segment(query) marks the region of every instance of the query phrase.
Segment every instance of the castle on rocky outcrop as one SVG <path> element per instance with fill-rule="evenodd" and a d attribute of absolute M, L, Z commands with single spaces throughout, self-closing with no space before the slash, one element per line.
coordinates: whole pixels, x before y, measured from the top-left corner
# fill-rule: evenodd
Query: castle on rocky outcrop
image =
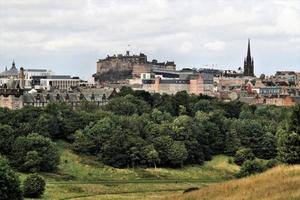
<path fill-rule="evenodd" d="M 138 55 L 130 55 L 128 50 L 125 55 L 120 54 L 112 56 L 108 56 L 104 59 L 99 59 L 97 62 L 97 70 L 93 77 L 95 78 L 95 82 L 101 83 L 102 82 L 116 82 L 128 79 L 140 78 L 141 73 L 151 73 L 153 69 L 176 70 L 176 66 L 174 62 L 159 62 L 156 60 L 148 61 L 146 55 L 142 53 Z"/>

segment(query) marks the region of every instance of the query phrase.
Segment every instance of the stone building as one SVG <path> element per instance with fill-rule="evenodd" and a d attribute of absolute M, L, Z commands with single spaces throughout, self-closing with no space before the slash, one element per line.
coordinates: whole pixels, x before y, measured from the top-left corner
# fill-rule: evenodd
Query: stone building
<path fill-rule="evenodd" d="M 7 108 L 15 110 L 15 109 L 19 109 L 25 106 L 43 107 L 48 105 L 50 103 L 65 103 L 69 104 L 74 108 L 75 108 L 81 105 L 85 102 L 87 102 L 97 106 L 100 106 L 106 104 L 110 98 L 114 97 L 117 93 L 115 89 L 111 88 L 93 89 L 69 92 L 64 92 L 57 90 L 53 92 L 48 92 L 46 91 L 42 92 L 38 92 L 33 89 L 31 91 L 27 92 L 19 88 L 15 87 L 15 82 L 12 88 L 0 88 L 0 107 Z"/>
<path fill-rule="evenodd" d="M 1 72 L 0 74 L 0 78 L 8 78 L 12 77 L 17 78 L 19 73 L 19 71 L 16 66 L 14 61 L 13 60 L 11 68 L 8 70 L 6 66 L 5 71 Z"/>
<path fill-rule="evenodd" d="M 97 62 L 97 68 L 96 72 L 93 76 L 95 80 L 95 82 L 99 83 L 108 82 L 116 82 L 121 81 L 127 79 L 131 79 L 140 78 L 141 73 L 151 73 L 153 69 L 159 69 L 176 70 L 176 66 L 174 62 L 157 62 L 157 60 L 148 61 L 146 55 L 142 53 L 138 55 L 130 55 L 128 50 L 125 55 L 119 54 L 120 55 L 108 56 L 104 59 L 99 59 Z"/>
<path fill-rule="evenodd" d="M 181 76 L 174 78 L 167 78 L 162 75 L 156 75 L 155 78 L 142 79 L 142 89 L 149 92 L 155 93 L 159 93 L 174 94 L 180 91 L 186 91 L 190 94 L 199 94 L 212 95 L 213 89 L 213 75 L 211 74 L 200 73 L 196 73 L 194 74 L 190 74 L 186 76 L 185 77 L 186 73 Z M 177 75 L 175 74 L 173 73 L 173 75 Z"/>
<path fill-rule="evenodd" d="M 12 109 L 18 109 L 23 107 L 22 97 L 23 93 L 24 92 L 22 88 L 20 88 L 20 81 L 18 80 L 14 80 L 14 78 L 12 77 L 6 82 L 8 83 L 4 83 L 2 87 L 0 89 L 0 107 Z"/>
<path fill-rule="evenodd" d="M 48 91 L 53 89 L 64 90 L 69 90 L 73 88 L 74 87 L 78 87 L 80 83 L 80 79 L 78 78 L 72 78 L 71 76 L 67 75 L 52 75 L 54 76 L 49 76 L 41 78 L 40 81 L 40 87 Z"/>

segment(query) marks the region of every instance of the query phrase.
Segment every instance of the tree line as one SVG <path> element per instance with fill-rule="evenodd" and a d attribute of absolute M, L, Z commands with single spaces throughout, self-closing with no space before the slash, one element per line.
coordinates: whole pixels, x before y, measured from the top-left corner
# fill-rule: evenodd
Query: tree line
<path fill-rule="evenodd" d="M 50 104 L 44 108 L 30 107 L 25 107 L 19 110 L 0 109 L 0 153 L 8 158 L 11 166 L 18 170 L 27 172 L 50 171 L 55 171 L 59 163 L 59 153 L 54 141 L 60 139 L 70 142 L 74 151 L 80 154 L 97 156 L 102 163 L 119 168 L 128 167 L 149 166 L 180 167 L 187 164 L 202 164 L 205 160 L 210 160 L 213 155 L 224 154 L 233 156 L 240 153 L 244 149 L 250 150 L 254 157 L 262 159 L 277 159 L 286 163 L 299 163 L 300 121 L 300 105 L 289 108 L 270 106 L 258 106 L 248 105 L 237 101 L 225 103 L 208 96 L 198 95 L 189 95 L 185 92 L 179 92 L 174 95 L 161 94 L 153 94 L 143 91 L 134 91 L 127 87 L 123 87 L 117 97 L 113 98 L 107 105 L 98 108 L 86 102 L 79 109 L 74 110 L 66 104 Z"/>

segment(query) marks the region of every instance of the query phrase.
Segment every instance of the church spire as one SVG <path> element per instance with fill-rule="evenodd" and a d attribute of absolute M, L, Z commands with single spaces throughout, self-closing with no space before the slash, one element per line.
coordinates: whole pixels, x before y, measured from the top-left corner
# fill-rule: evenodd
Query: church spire
<path fill-rule="evenodd" d="M 247 56 L 248 60 L 250 58 L 251 60 L 251 55 L 250 44 L 250 40 L 248 37 L 248 45 Z"/>
<path fill-rule="evenodd" d="M 14 59 L 12 63 L 12 68 L 16 68 Z"/>
<path fill-rule="evenodd" d="M 255 76 L 254 73 L 254 62 L 252 57 L 251 56 L 250 43 L 250 39 L 248 39 L 248 43 L 247 56 L 244 61 L 244 76 L 250 76 L 254 77 Z"/>

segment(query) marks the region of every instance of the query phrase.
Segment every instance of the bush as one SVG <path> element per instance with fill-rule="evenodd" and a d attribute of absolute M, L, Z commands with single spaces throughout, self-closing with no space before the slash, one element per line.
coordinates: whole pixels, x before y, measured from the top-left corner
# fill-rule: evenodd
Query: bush
<path fill-rule="evenodd" d="M 274 159 L 270 159 L 270 161 L 269 159 L 265 165 L 266 170 L 267 169 L 272 168 L 280 164 L 280 162 L 278 160 Z"/>
<path fill-rule="evenodd" d="M 59 153 L 57 148 L 55 144 L 50 139 L 35 133 L 24 136 L 18 137 L 15 141 L 13 145 L 11 160 L 12 165 L 19 170 L 27 172 L 32 172 L 43 171 L 48 172 L 56 170 L 60 160 Z"/>
<path fill-rule="evenodd" d="M 260 173 L 264 171 L 265 170 L 265 166 L 260 162 L 256 160 L 249 160 L 245 161 L 242 165 L 238 174 L 237 175 L 238 178 L 244 177 L 258 173 Z"/>
<path fill-rule="evenodd" d="M 251 149 L 249 148 L 244 148 L 239 150 L 238 150 L 235 155 L 234 162 L 235 163 L 238 165 L 242 165 L 245 161 L 249 160 L 253 160 L 255 157 Z"/>
<path fill-rule="evenodd" d="M 45 190 L 45 188 L 46 184 L 44 179 L 40 176 L 37 174 L 33 174 L 29 176 L 25 179 L 25 180 L 23 184 L 24 197 L 31 198 L 38 198 L 42 196 Z"/>
<path fill-rule="evenodd" d="M 285 163 L 292 164 L 300 164 L 300 134 L 294 133 L 296 132 L 290 133 L 282 130 L 277 133 L 278 141 L 278 159 L 283 162 Z"/>
<path fill-rule="evenodd" d="M 13 170 L 12 171 L 6 160 L 0 156 L 0 199 L 3 200 L 19 200 L 23 199 L 22 195 L 22 191 L 21 191 L 19 179 Z"/>

